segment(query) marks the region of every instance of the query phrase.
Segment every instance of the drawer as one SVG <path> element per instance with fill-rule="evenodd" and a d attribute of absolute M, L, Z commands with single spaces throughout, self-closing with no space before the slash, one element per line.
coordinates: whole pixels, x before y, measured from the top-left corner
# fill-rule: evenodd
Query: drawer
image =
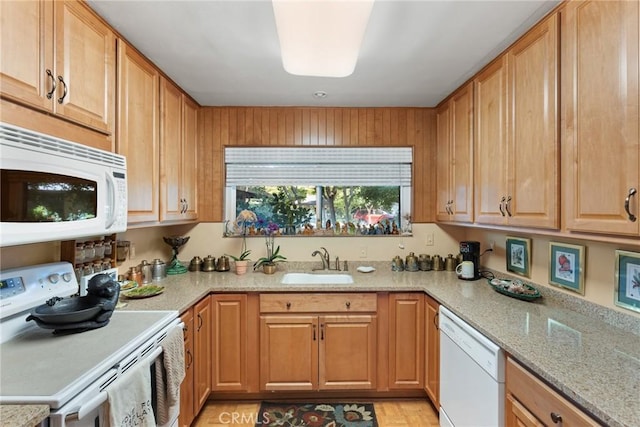
<path fill-rule="evenodd" d="M 308 313 L 331 312 L 377 312 L 377 295 L 374 293 L 306 293 L 302 294 L 260 294 L 260 313 Z"/>
<path fill-rule="evenodd" d="M 506 384 L 507 394 L 512 396 L 545 425 L 554 425 L 552 414 L 562 417 L 562 425 L 567 426 L 599 426 L 599 424 L 571 402 L 562 396 L 541 380 L 536 377 L 509 357 L 506 368 Z"/>

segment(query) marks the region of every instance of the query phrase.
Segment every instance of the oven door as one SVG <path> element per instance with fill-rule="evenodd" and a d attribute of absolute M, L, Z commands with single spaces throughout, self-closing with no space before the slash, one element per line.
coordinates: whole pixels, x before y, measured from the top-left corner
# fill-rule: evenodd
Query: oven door
<path fill-rule="evenodd" d="M 52 411 L 48 419 L 42 423 L 40 427 L 104 427 L 109 426 L 108 419 L 108 396 L 106 390 L 122 373 L 119 367 L 111 369 L 90 386 L 59 409 Z M 155 414 L 157 414 L 155 378 L 156 364 L 161 364 L 159 357 L 162 353 L 162 347 L 158 347 L 139 361 L 134 361 L 139 355 L 133 355 L 123 361 L 119 366 L 132 366 L 143 361 L 149 361 L 151 376 L 152 406 Z M 169 416 L 169 421 L 160 427 L 178 427 L 179 404 L 171 409 Z"/>

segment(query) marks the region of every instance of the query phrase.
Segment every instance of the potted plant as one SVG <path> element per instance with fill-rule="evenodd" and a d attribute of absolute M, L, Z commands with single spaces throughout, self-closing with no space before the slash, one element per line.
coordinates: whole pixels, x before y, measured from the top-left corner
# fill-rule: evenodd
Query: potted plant
<path fill-rule="evenodd" d="M 236 274 L 240 275 L 245 274 L 248 268 L 249 260 L 248 258 L 252 250 L 246 250 L 246 246 L 243 246 L 243 250 L 240 255 L 236 257 L 237 256 L 226 254 L 229 256 L 235 261 L 235 270 Z"/>
<path fill-rule="evenodd" d="M 246 210 L 242 210 L 236 219 L 235 224 L 235 228 L 237 232 L 241 233 L 242 237 L 242 245 L 240 255 L 236 256 L 227 254 L 229 256 L 235 261 L 235 266 L 236 274 L 240 275 L 245 274 L 248 268 L 249 260 L 248 258 L 252 251 L 247 249 L 246 238 L 249 226 L 257 221 L 257 217 L 252 211 Z"/>
<path fill-rule="evenodd" d="M 261 266 L 262 266 L 264 274 L 273 274 L 276 270 L 276 264 L 280 262 L 286 262 L 286 257 L 280 254 L 279 255 L 280 247 L 278 245 L 274 250 L 275 236 L 278 230 L 278 226 L 276 224 L 270 223 L 266 230 L 265 242 L 267 249 L 267 256 L 260 258 L 254 263 L 253 268 L 255 270 Z"/>

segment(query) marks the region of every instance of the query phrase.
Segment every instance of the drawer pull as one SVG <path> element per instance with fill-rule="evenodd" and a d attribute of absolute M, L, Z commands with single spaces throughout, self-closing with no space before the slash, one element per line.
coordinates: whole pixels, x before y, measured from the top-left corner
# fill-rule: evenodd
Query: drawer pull
<path fill-rule="evenodd" d="M 351 304 L 350 301 L 347 301 L 346 304 L 346 308 L 349 309 Z"/>
<path fill-rule="evenodd" d="M 551 419 L 555 424 L 562 423 L 562 416 L 553 412 L 551 412 L 550 415 Z"/>
<path fill-rule="evenodd" d="M 56 90 L 57 85 L 56 84 L 56 80 L 52 73 L 50 69 L 46 69 L 46 73 L 49 78 L 50 78 L 52 82 L 52 86 L 50 91 L 46 94 L 47 99 L 51 99 Z"/>
<path fill-rule="evenodd" d="M 291 302 L 287 302 L 286 304 L 286 308 L 289 309 L 291 308 Z"/>
<path fill-rule="evenodd" d="M 629 219 L 631 222 L 635 222 L 638 218 L 633 214 L 631 213 L 630 208 L 630 198 L 637 194 L 637 192 L 636 188 L 630 188 L 628 195 L 625 200 L 625 203 L 624 207 Z"/>

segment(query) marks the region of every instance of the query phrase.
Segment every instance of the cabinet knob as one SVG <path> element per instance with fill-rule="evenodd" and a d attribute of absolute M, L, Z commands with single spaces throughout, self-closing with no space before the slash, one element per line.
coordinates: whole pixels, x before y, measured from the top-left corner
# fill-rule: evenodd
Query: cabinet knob
<path fill-rule="evenodd" d="M 555 424 L 562 423 L 562 416 L 553 412 L 551 412 L 550 415 L 551 419 Z"/>
<path fill-rule="evenodd" d="M 286 308 L 289 309 L 291 308 L 291 302 L 287 302 L 286 304 Z"/>
<path fill-rule="evenodd" d="M 349 309 L 351 305 L 350 301 L 347 301 L 345 304 L 347 309 Z"/>

